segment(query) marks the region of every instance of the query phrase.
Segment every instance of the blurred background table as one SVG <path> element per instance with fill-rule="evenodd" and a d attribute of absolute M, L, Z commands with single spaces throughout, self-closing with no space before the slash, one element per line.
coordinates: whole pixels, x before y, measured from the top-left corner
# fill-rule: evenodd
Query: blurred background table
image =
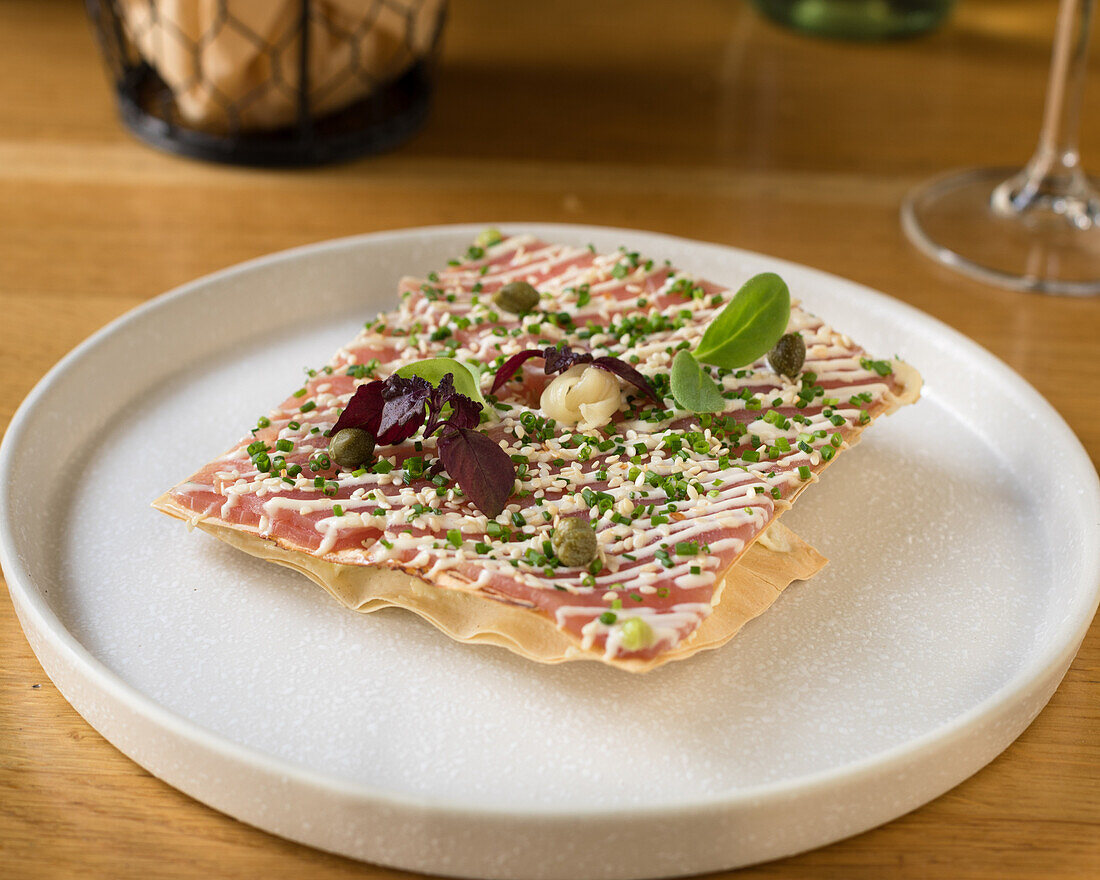
<path fill-rule="evenodd" d="M 850 277 L 923 309 L 977 340 L 1032 382 L 1066 418 L 1097 463 L 1100 456 L 1100 304 L 1008 293 L 965 280 L 925 260 L 905 242 L 898 224 L 898 204 L 907 187 L 934 173 L 961 165 L 1022 164 L 1038 132 L 1056 4 L 1042 0 L 963 0 L 942 30 L 913 41 L 862 45 L 811 40 L 763 21 L 741 0 L 515 3 L 457 0 L 451 6 L 434 110 L 424 131 L 390 155 L 315 171 L 269 172 L 211 166 L 155 153 L 120 128 L 79 1 L 4 0 L 0 12 L 0 425 L 5 427 L 22 398 L 57 359 L 96 329 L 147 299 L 205 273 L 281 248 L 372 230 L 461 221 L 563 221 L 645 228 L 762 251 Z M 46 679 L 24 639 L 6 596 L 0 600 L 0 872 L 9 877 L 404 877 L 308 849 L 239 824 L 160 783 L 111 747 L 74 712 Z M 1058 693 L 1022 737 L 987 768 L 935 802 L 884 827 L 818 851 L 741 872 L 737 877 L 891 878 L 1076 878 L 1100 876 L 1100 625 L 1094 625 Z M 1100 163 L 1100 64 L 1093 63 L 1082 140 L 1086 168 Z"/>

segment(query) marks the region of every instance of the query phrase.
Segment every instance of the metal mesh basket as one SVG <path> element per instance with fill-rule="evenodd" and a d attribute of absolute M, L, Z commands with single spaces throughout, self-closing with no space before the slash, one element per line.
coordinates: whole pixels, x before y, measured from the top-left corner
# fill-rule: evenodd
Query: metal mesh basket
<path fill-rule="evenodd" d="M 268 5 L 252 3 L 244 16 L 244 0 L 87 0 L 87 9 L 114 86 L 122 121 L 137 137 L 158 148 L 203 159 L 254 166 L 288 166 L 320 164 L 388 150 L 412 135 L 426 118 L 444 11 L 443 0 L 268 0 Z"/>

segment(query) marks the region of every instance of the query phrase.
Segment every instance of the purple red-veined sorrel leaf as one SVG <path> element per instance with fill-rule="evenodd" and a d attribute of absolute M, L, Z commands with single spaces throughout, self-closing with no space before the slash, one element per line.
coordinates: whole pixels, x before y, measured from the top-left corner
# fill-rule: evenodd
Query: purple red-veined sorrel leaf
<path fill-rule="evenodd" d="M 424 438 L 440 431 L 438 442 L 440 461 L 467 497 L 486 515 L 494 518 L 504 507 L 515 483 L 515 467 L 507 453 L 491 438 L 475 430 L 480 422 L 481 404 L 454 390 L 453 374 L 447 373 L 435 387 L 421 377 L 403 377 L 395 375 L 360 386 L 350 400 L 331 431 L 332 435 L 345 428 L 363 428 L 374 436 L 378 445 L 395 445 L 413 436 L 422 425 Z M 444 419 L 444 408 L 450 404 L 450 414 Z M 438 472 L 438 461 L 428 471 Z"/>
<path fill-rule="evenodd" d="M 591 363 L 594 357 L 586 352 L 577 352 L 565 343 L 559 347 L 549 346 L 543 349 L 530 349 L 522 351 L 512 356 L 497 370 L 490 393 L 494 393 L 508 381 L 525 361 L 531 358 L 538 357 L 544 359 L 544 373 L 548 375 L 564 371 L 579 363 Z"/>
<path fill-rule="evenodd" d="M 560 347 L 552 346 L 545 348 L 543 352 L 544 364 L 544 373 L 551 374 L 563 372 L 580 363 L 588 363 L 593 360 L 593 356 L 587 352 L 575 351 L 567 344 L 562 343 Z"/>
<path fill-rule="evenodd" d="M 379 428 L 380 435 L 386 435 L 394 429 L 399 427 L 403 435 L 402 440 L 412 435 L 424 420 L 425 404 L 430 404 L 433 388 L 427 381 L 419 377 L 404 378 L 393 374 L 382 382 L 381 394 L 384 401 Z"/>
<path fill-rule="evenodd" d="M 384 402 L 381 393 L 382 382 L 374 381 L 359 386 L 341 413 L 331 432 L 334 435 L 341 430 L 349 428 L 362 428 L 369 431 L 379 441 L 377 429 L 380 423 L 382 407 Z"/>
<path fill-rule="evenodd" d="M 515 467 L 509 456 L 496 442 L 483 433 L 465 428 L 453 428 L 448 426 L 438 440 L 439 456 L 446 470 L 476 507 L 489 517 L 496 517 L 504 508 L 513 490 L 515 479 Z"/>
<path fill-rule="evenodd" d="M 475 428 L 479 425 L 482 405 L 471 398 L 456 391 L 452 374 L 448 373 L 442 377 L 437 386 L 431 389 L 428 400 L 429 421 L 424 430 L 424 437 L 429 436 L 444 424 L 457 428 Z M 448 418 L 443 419 L 443 409 L 448 402 L 452 408 Z"/>
<path fill-rule="evenodd" d="M 633 385 L 637 388 L 656 405 L 661 406 L 663 401 L 648 379 L 629 364 L 614 356 L 605 356 L 595 357 L 589 353 L 576 351 L 564 344 L 559 347 L 550 345 L 544 349 L 530 349 L 519 352 L 508 359 L 497 371 L 490 393 L 494 393 L 511 379 L 526 360 L 535 357 L 541 357 L 544 361 L 544 372 L 548 375 L 565 371 L 579 363 L 587 363 L 616 375 Z"/>
<path fill-rule="evenodd" d="M 511 379 L 526 360 L 535 357 L 544 357 L 543 350 L 537 349 L 529 349 L 520 352 L 508 358 L 495 374 L 494 381 L 490 389 L 490 394 L 495 394 L 505 383 Z"/>
<path fill-rule="evenodd" d="M 397 423 L 390 426 L 385 431 L 381 429 L 386 402 L 383 396 L 384 381 L 375 381 L 359 386 L 330 432 L 334 435 L 341 430 L 348 428 L 362 428 L 374 436 L 378 445 L 390 445 L 398 443 L 414 434 L 423 422 L 424 418 L 423 406 L 420 408 L 419 419 L 415 414 L 406 424 Z"/>

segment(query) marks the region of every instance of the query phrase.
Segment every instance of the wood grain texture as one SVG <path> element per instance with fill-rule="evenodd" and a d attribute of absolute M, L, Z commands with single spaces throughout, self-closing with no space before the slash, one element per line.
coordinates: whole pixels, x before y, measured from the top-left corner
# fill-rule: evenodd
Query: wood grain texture
<path fill-rule="evenodd" d="M 319 170 L 277 173 L 207 166 L 155 153 L 131 140 L 119 126 L 78 1 L 6 0 L 0 12 L 0 427 L 46 370 L 81 339 L 135 305 L 204 273 L 281 248 L 371 230 L 447 222 L 543 220 L 634 226 L 760 250 L 851 277 L 932 313 L 994 352 L 1039 388 L 1100 462 L 1100 301 L 1059 300 L 1007 293 L 959 278 L 916 255 L 901 236 L 896 210 L 906 188 L 932 172 L 967 164 L 1019 164 L 1027 158 L 1038 129 L 1055 5 L 1041 0 L 964 0 L 942 31 L 910 42 L 862 46 L 811 40 L 774 28 L 733 0 L 557 2 L 552 5 L 464 0 L 453 2 L 435 107 L 427 127 L 405 147 L 387 156 Z M 21 878 L 84 877 L 394 878 L 405 875 L 309 850 L 235 822 L 171 789 L 116 752 L 73 711 L 41 672 L 6 598 L 0 601 L 0 876 Z M 1023 736 L 989 767 L 932 803 L 888 825 L 818 851 L 740 872 L 738 878 L 1079 878 L 1100 876 L 1100 626 L 1094 625 L 1059 691 Z M 1082 141 L 1086 163 L 1100 168 L 1100 70 L 1092 65 Z"/>

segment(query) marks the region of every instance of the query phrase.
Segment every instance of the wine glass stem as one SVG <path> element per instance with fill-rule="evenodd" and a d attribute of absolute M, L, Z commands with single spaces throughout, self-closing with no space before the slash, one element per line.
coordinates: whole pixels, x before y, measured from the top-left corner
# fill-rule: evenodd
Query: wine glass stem
<path fill-rule="evenodd" d="M 1043 122 L 1037 154 L 1048 158 L 1049 163 L 1071 169 L 1079 168 L 1078 137 L 1091 19 L 1095 0 L 1061 0 Z"/>
<path fill-rule="evenodd" d="M 1003 213 L 1020 214 L 1035 207 L 1065 215 L 1075 225 L 1088 228 L 1100 219 L 1100 206 L 1080 165 L 1078 138 L 1091 21 L 1095 0 L 1060 0 L 1051 68 L 1042 126 L 1036 151 L 1024 169 L 999 187 L 993 198 L 993 207 Z"/>

